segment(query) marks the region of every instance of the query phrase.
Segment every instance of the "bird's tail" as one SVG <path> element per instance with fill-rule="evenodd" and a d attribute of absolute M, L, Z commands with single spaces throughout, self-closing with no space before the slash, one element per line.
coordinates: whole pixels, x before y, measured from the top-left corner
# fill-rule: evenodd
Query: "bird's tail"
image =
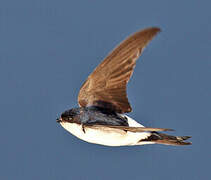
<path fill-rule="evenodd" d="M 183 145 L 191 145 L 192 143 L 190 142 L 186 142 L 184 141 L 188 139 L 192 137 L 190 136 L 175 136 L 164 134 L 165 133 L 152 132 L 151 136 L 150 136 L 146 139 L 141 141 L 149 141 L 153 142 L 157 144 L 172 145 L 176 146 Z"/>

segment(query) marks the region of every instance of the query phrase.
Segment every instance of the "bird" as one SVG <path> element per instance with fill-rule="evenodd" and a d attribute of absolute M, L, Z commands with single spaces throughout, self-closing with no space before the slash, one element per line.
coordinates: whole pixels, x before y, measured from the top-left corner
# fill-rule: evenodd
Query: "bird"
<path fill-rule="evenodd" d="M 131 35 L 119 44 L 94 70 L 88 77 L 81 87 L 78 96 L 78 101 L 79 107 L 69 109 L 63 112 L 57 120 L 58 123 L 65 129 L 73 135 L 84 141 L 91 143 L 107 146 L 129 146 L 151 144 L 159 144 L 179 146 L 180 145 L 189 145 L 193 143 L 185 141 L 192 136 L 175 136 L 162 133 L 166 131 L 172 131 L 172 129 L 166 128 L 157 128 L 145 127 L 138 122 L 125 114 L 132 111 L 132 108 L 127 97 L 127 84 L 134 70 L 137 60 L 142 53 L 144 49 L 148 44 L 161 30 L 159 27 L 150 27 L 139 31 Z"/>

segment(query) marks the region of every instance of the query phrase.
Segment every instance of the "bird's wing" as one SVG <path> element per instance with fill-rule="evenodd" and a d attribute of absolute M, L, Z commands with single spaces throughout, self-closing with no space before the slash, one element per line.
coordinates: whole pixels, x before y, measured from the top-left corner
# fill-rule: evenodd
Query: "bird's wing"
<path fill-rule="evenodd" d="M 156 27 L 151 27 L 153 28 L 148 28 L 135 33 L 122 42 L 120 45 L 115 48 L 89 76 L 82 86 L 79 93 L 78 98 L 78 102 L 80 106 L 84 107 L 93 105 L 102 107 L 107 108 L 119 113 L 123 113 L 130 112 L 132 109 L 128 101 L 126 90 L 126 86 L 132 74 L 137 60 L 144 48 L 160 30 L 160 29 Z"/>
<path fill-rule="evenodd" d="M 119 129 L 132 132 L 140 132 L 155 131 L 157 132 L 162 131 L 173 131 L 173 129 L 163 128 L 159 128 L 143 127 L 136 127 L 122 126 L 106 125 L 107 126 L 103 125 L 98 125 L 94 124 L 92 125 L 85 125 L 83 126 L 97 129 L 108 128 Z"/>

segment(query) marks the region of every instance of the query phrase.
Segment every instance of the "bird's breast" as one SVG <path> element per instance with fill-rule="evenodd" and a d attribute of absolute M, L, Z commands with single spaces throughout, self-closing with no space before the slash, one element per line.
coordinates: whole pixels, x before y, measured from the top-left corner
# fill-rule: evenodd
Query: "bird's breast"
<path fill-rule="evenodd" d="M 82 125 L 74 123 L 61 122 L 62 127 L 72 134 L 82 140 L 92 143 L 110 146 L 118 146 L 125 145 L 124 139 L 125 140 L 127 136 L 127 132 L 126 132 L 122 130 L 114 129 L 103 127 L 104 128 L 86 127 L 84 128 L 85 132 L 83 130 Z"/>

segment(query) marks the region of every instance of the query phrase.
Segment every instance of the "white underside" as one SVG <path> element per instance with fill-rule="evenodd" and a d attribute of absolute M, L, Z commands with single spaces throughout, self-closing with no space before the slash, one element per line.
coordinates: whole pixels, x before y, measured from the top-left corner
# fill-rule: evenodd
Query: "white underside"
<path fill-rule="evenodd" d="M 127 146 L 138 145 L 151 144 L 155 144 L 152 142 L 148 142 L 146 141 L 140 142 L 140 140 L 145 139 L 152 134 L 149 132 L 131 132 L 118 129 L 109 128 L 105 126 L 103 128 L 85 127 L 85 133 L 83 132 L 82 127 L 81 125 L 74 123 L 61 122 L 60 124 L 64 127 L 63 128 L 80 139 L 81 139 L 87 142 L 92 143 L 99 144 L 107 146 Z M 129 126 L 132 127 L 145 127 L 131 118 L 125 115 L 121 115 L 127 117 Z"/>

